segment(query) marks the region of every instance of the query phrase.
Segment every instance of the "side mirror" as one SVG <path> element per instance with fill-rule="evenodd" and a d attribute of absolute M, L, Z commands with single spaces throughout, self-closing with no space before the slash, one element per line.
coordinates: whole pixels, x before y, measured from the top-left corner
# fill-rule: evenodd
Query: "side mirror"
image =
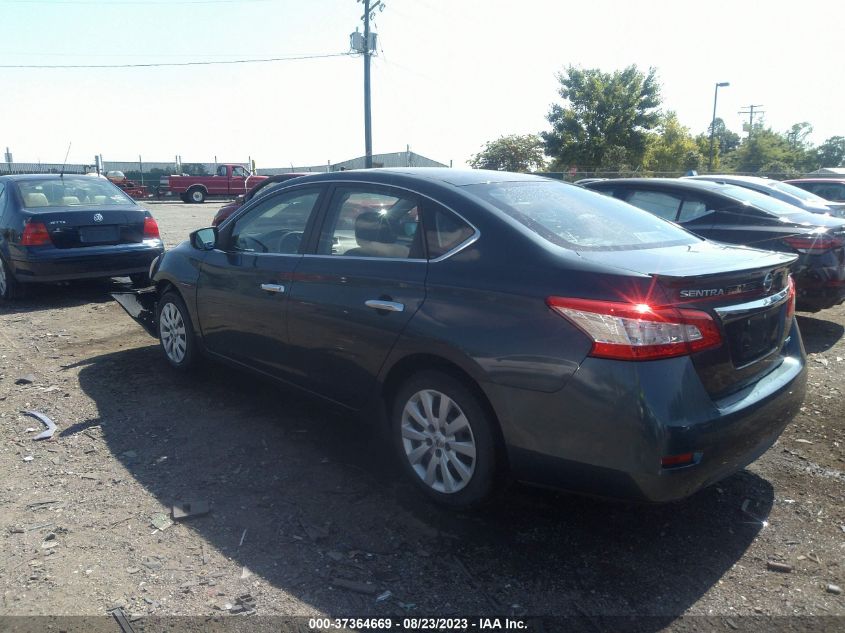
<path fill-rule="evenodd" d="M 190 242 L 193 247 L 199 250 L 212 250 L 216 247 L 218 235 L 216 226 L 197 230 L 190 234 Z"/>
<path fill-rule="evenodd" d="M 236 201 L 237 202 L 241 204 L 243 204 L 245 199 L 245 194 L 241 194 L 237 196 Z"/>

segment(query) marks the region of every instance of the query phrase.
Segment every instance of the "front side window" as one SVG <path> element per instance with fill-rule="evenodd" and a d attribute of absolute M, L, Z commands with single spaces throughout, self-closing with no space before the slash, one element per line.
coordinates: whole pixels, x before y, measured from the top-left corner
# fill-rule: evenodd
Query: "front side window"
<path fill-rule="evenodd" d="M 83 178 L 66 176 L 62 178 L 17 181 L 17 186 L 24 206 L 28 208 L 47 207 L 104 206 L 108 205 L 135 206 L 135 202 L 117 187 L 104 178 Z"/>
<path fill-rule="evenodd" d="M 234 177 L 244 177 L 248 176 L 246 171 L 243 167 L 238 166 L 234 167 L 233 166 L 232 175 Z"/>
<path fill-rule="evenodd" d="M 236 222 L 233 230 L 231 243 L 234 250 L 253 253 L 290 254 L 297 254 L 309 219 L 315 208 L 319 195 L 319 190 L 310 189 L 290 192 L 262 200 Z"/>
<path fill-rule="evenodd" d="M 492 204 L 550 242 L 574 250 L 625 250 L 697 243 L 700 239 L 673 224 L 624 202 L 575 186 L 549 181 L 523 181 L 486 183 L 464 186 L 465 190 L 485 202 Z"/>
<path fill-rule="evenodd" d="M 341 187 L 337 189 L 330 204 L 318 248 L 318 254 L 358 257 L 416 259 L 424 257 L 420 219 L 419 201 L 411 194 L 395 194 L 376 189 L 371 190 Z"/>

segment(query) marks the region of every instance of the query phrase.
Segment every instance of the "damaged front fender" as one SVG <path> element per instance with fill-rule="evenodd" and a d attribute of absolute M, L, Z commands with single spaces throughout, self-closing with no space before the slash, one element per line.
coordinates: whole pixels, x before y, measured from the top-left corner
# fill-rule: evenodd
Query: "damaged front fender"
<path fill-rule="evenodd" d="M 156 319 L 156 304 L 158 300 L 158 292 L 154 287 L 140 290 L 127 292 L 112 293 L 112 297 L 120 304 L 130 317 L 143 327 L 145 331 L 155 338 L 158 338 Z"/>

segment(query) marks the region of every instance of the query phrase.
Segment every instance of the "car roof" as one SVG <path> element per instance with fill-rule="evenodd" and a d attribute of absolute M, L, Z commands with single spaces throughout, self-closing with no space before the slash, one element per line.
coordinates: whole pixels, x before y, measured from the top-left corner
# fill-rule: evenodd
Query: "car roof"
<path fill-rule="evenodd" d="M 330 181 L 335 180 L 355 180 L 384 183 L 388 184 L 399 179 L 420 180 L 457 186 L 498 182 L 531 181 L 544 182 L 550 180 L 544 177 L 526 174 L 488 170 L 481 170 L 450 168 L 409 167 L 405 168 L 381 168 L 339 171 L 314 175 L 310 180 Z"/>
<path fill-rule="evenodd" d="M 599 181 L 585 184 L 584 186 L 589 189 L 595 189 L 612 187 L 617 184 L 636 185 L 648 184 L 659 185 L 666 185 L 696 191 L 708 191 L 717 192 L 722 188 L 722 184 L 713 181 L 705 180 L 695 180 L 684 178 L 622 178 Z"/>
<path fill-rule="evenodd" d="M 816 177 L 812 178 L 805 178 L 789 179 L 782 181 L 789 184 L 806 182 L 821 183 L 828 183 L 840 184 L 845 183 L 845 178 L 835 177 Z"/>

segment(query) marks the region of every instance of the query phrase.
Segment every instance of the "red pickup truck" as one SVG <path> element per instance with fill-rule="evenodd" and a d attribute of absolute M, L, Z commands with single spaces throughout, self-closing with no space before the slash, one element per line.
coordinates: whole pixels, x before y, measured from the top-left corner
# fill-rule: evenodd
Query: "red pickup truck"
<path fill-rule="evenodd" d="M 175 195 L 179 195 L 183 202 L 190 203 L 202 203 L 209 197 L 234 197 L 247 192 L 260 181 L 265 180 L 267 176 L 252 175 L 244 166 L 233 164 L 222 164 L 217 167 L 216 174 L 209 176 L 173 175 L 168 178 L 168 185 L 171 192 Z"/>

